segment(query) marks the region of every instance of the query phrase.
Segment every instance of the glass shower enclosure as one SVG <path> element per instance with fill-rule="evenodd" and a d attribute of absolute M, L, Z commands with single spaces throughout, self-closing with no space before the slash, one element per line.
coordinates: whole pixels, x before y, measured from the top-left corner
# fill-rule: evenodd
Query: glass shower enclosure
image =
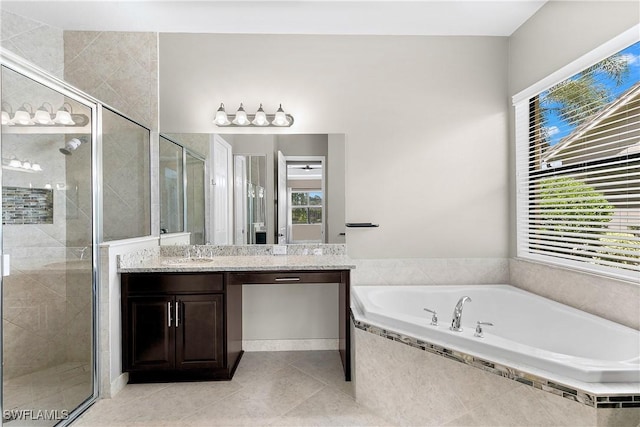
<path fill-rule="evenodd" d="M 96 332 L 97 225 L 96 220 L 97 181 L 96 128 L 97 105 L 60 82 L 3 58 L 1 73 L 2 129 L 0 140 L 2 211 L 1 239 L 2 243 L 2 422 L 7 425 L 45 425 L 66 424 L 97 397 Z"/>

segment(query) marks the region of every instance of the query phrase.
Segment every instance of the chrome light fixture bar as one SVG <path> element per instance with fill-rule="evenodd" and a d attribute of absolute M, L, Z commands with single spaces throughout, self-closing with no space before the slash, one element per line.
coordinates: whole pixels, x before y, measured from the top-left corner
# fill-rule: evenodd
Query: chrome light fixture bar
<path fill-rule="evenodd" d="M 228 115 L 225 110 L 224 104 L 222 102 L 215 115 L 213 123 L 220 127 L 289 127 L 293 125 L 295 119 L 289 114 L 285 113 L 281 104 L 275 114 L 266 114 L 261 103 L 255 114 L 247 114 L 242 102 L 235 115 Z"/>
<path fill-rule="evenodd" d="M 42 172 L 43 170 L 40 164 L 36 162 L 31 162 L 27 160 L 22 161 L 14 156 L 10 158 L 2 158 L 2 168 L 15 171 L 35 173 L 36 172 Z"/>
<path fill-rule="evenodd" d="M 48 102 L 44 102 L 34 113 L 32 105 L 28 103 L 24 103 L 14 113 L 10 104 L 6 102 L 2 102 L 2 125 L 9 126 L 42 126 L 53 127 L 56 125 L 61 125 L 67 127 L 81 127 L 86 126 L 89 122 L 89 117 L 84 114 L 77 114 L 73 113 L 71 105 L 66 102 L 56 111 L 55 116 L 53 106 Z M 12 118 L 9 116 L 13 114 Z"/>

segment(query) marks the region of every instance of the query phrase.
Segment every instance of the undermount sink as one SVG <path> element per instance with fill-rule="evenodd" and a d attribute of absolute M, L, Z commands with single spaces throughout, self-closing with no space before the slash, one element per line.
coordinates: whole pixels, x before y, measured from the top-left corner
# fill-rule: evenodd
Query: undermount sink
<path fill-rule="evenodd" d="M 196 257 L 198 258 L 184 258 L 174 259 L 162 261 L 162 265 L 190 265 L 207 264 L 213 262 L 215 258 Z"/>

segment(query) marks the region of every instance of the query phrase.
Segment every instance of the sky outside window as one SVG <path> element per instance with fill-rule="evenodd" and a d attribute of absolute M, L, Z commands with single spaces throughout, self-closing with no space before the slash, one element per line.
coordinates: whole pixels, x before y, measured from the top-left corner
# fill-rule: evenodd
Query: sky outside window
<path fill-rule="evenodd" d="M 604 106 L 616 99 L 640 81 L 640 41 L 611 56 L 621 58 L 627 64 L 627 69 L 618 82 L 604 71 L 598 70 L 592 73 L 592 81 L 600 92 L 606 96 L 606 102 L 592 114 L 597 114 Z M 552 100 L 550 94 L 558 85 L 546 91 L 542 92 L 539 96 L 544 128 L 548 143 L 552 147 L 569 135 L 585 120 L 577 117 L 573 120 L 561 117 L 559 110 L 563 103 Z M 573 81 L 584 78 L 583 73 L 579 73 L 566 80 Z"/>

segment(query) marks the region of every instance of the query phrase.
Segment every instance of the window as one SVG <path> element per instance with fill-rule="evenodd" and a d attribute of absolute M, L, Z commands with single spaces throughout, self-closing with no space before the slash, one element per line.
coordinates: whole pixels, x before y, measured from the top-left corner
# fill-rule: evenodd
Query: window
<path fill-rule="evenodd" d="M 292 224 L 322 224 L 322 192 L 318 191 L 293 191 L 291 194 L 291 212 Z"/>
<path fill-rule="evenodd" d="M 621 277 L 638 279 L 640 266 L 640 41 L 553 85 L 548 89 L 516 103 L 517 221 L 518 256 L 601 272 Z"/>

